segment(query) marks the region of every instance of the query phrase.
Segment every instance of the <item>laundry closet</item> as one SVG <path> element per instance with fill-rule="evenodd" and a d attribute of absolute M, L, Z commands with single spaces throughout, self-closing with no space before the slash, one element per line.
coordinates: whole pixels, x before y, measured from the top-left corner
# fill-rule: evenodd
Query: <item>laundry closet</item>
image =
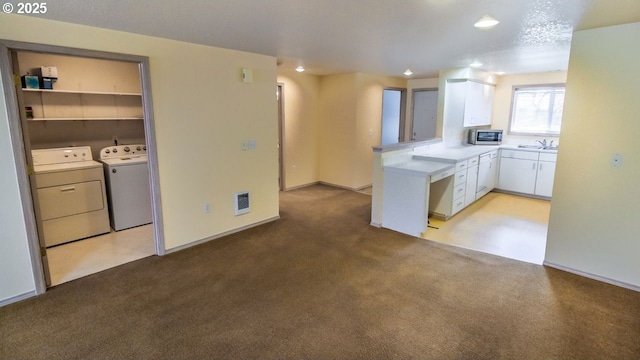
<path fill-rule="evenodd" d="M 33 162 L 34 176 L 30 177 L 40 243 L 46 248 L 47 260 L 45 264 L 49 285 L 55 285 L 131 261 L 154 254 L 154 238 L 152 226 L 152 205 L 147 157 L 141 83 L 138 63 L 23 51 L 12 52 L 13 72 L 20 75 L 19 104 L 23 112 L 23 136 Z"/>

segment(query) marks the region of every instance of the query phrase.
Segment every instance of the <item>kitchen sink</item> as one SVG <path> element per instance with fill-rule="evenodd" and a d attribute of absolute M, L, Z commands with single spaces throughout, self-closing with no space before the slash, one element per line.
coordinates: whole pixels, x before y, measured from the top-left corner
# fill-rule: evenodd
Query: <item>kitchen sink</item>
<path fill-rule="evenodd" d="M 555 150 L 557 151 L 559 147 L 557 146 L 550 146 L 532 145 L 518 145 L 518 148 L 536 149 L 543 150 Z"/>

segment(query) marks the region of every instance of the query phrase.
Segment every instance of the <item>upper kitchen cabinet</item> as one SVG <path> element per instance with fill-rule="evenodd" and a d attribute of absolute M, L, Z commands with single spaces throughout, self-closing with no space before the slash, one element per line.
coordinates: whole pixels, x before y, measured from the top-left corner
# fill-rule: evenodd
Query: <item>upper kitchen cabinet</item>
<path fill-rule="evenodd" d="M 491 125 L 493 101 L 494 97 L 495 89 L 494 85 L 466 79 L 447 79 L 445 98 L 445 116 L 459 123 L 464 127 L 471 127 Z"/>

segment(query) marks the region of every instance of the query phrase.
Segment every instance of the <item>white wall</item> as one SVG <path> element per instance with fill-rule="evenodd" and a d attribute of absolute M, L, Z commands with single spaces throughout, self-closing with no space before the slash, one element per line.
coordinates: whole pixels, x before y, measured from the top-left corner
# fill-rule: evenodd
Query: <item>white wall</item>
<path fill-rule="evenodd" d="M 275 100 L 276 59 L 272 57 L 102 29 L 40 19 L 33 17 L 0 14 L 0 39 L 12 40 L 145 56 L 149 56 L 155 121 L 165 241 L 166 249 L 177 248 L 250 225 L 278 217 L 278 204 L 277 104 Z M 0 199 L 7 200 L 8 214 L 3 213 L 2 223 L 10 223 L 13 238 L 0 244 L 0 254 L 19 254 L 26 246 L 24 225 L 14 220 L 19 211 L 18 192 L 14 181 L 9 179 L 16 176 L 13 157 L 3 150 L 2 179 L 9 182 L 8 186 L 0 188 Z M 12 274 L 30 272 L 28 258 L 16 255 L 10 262 L 0 262 L 0 274 Z M 235 217 L 233 209 L 235 191 L 251 191 L 251 213 Z M 13 287 L 1 295 L 7 297 L 18 295 L 25 289 L 33 289 L 33 275 L 29 274 L 30 279 L 16 279 Z M 0 116 L 1 131 L 0 142 L 4 148 L 9 141 L 6 131 L 8 119 L 4 111 Z M 254 79 L 252 84 L 242 83 L 240 73 L 244 67 L 253 69 Z M 248 140 L 255 140 L 258 148 L 254 151 L 242 151 L 241 143 Z M 211 203 L 211 213 L 205 214 L 202 209 L 205 202 Z"/>
<path fill-rule="evenodd" d="M 320 76 L 305 74 L 294 71 L 278 70 L 278 82 L 284 84 L 284 142 L 284 158 L 283 165 L 284 169 L 285 187 L 289 189 L 317 182 L 319 178 L 318 169 L 319 145 L 318 132 L 321 108 L 320 103 Z"/>
<path fill-rule="evenodd" d="M 551 210 L 545 263 L 640 287 L 640 192 L 639 188 L 640 170 L 640 149 L 638 138 L 640 131 L 640 73 L 637 68 L 640 63 L 640 49 L 637 45 L 640 38 L 640 23 L 575 32 L 573 36 L 567 81 L 567 87 L 562 128 Z M 623 167 L 617 168 L 611 165 L 612 156 L 617 153 L 623 156 Z"/>

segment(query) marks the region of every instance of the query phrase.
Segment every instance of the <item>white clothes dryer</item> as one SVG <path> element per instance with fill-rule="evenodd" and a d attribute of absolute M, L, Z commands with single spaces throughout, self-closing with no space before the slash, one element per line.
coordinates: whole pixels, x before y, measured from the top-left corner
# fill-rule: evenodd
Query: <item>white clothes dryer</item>
<path fill-rule="evenodd" d="M 107 192 L 109 204 L 110 222 L 112 228 L 117 231 L 151 223 L 152 219 L 152 207 L 146 145 L 120 145 L 103 148 L 100 153 L 100 160 L 103 164 L 105 177 L 107 185 Z"/>
<path fill-rule="evenodd" d="M 101 164 L 93 160 L 90 146 L 31 150 L 33 160 L 41 224 L 46 247 L 52 246 L 76 240 L 110 232 L 108 206 L 106 197 L 103 170 Z"/>

